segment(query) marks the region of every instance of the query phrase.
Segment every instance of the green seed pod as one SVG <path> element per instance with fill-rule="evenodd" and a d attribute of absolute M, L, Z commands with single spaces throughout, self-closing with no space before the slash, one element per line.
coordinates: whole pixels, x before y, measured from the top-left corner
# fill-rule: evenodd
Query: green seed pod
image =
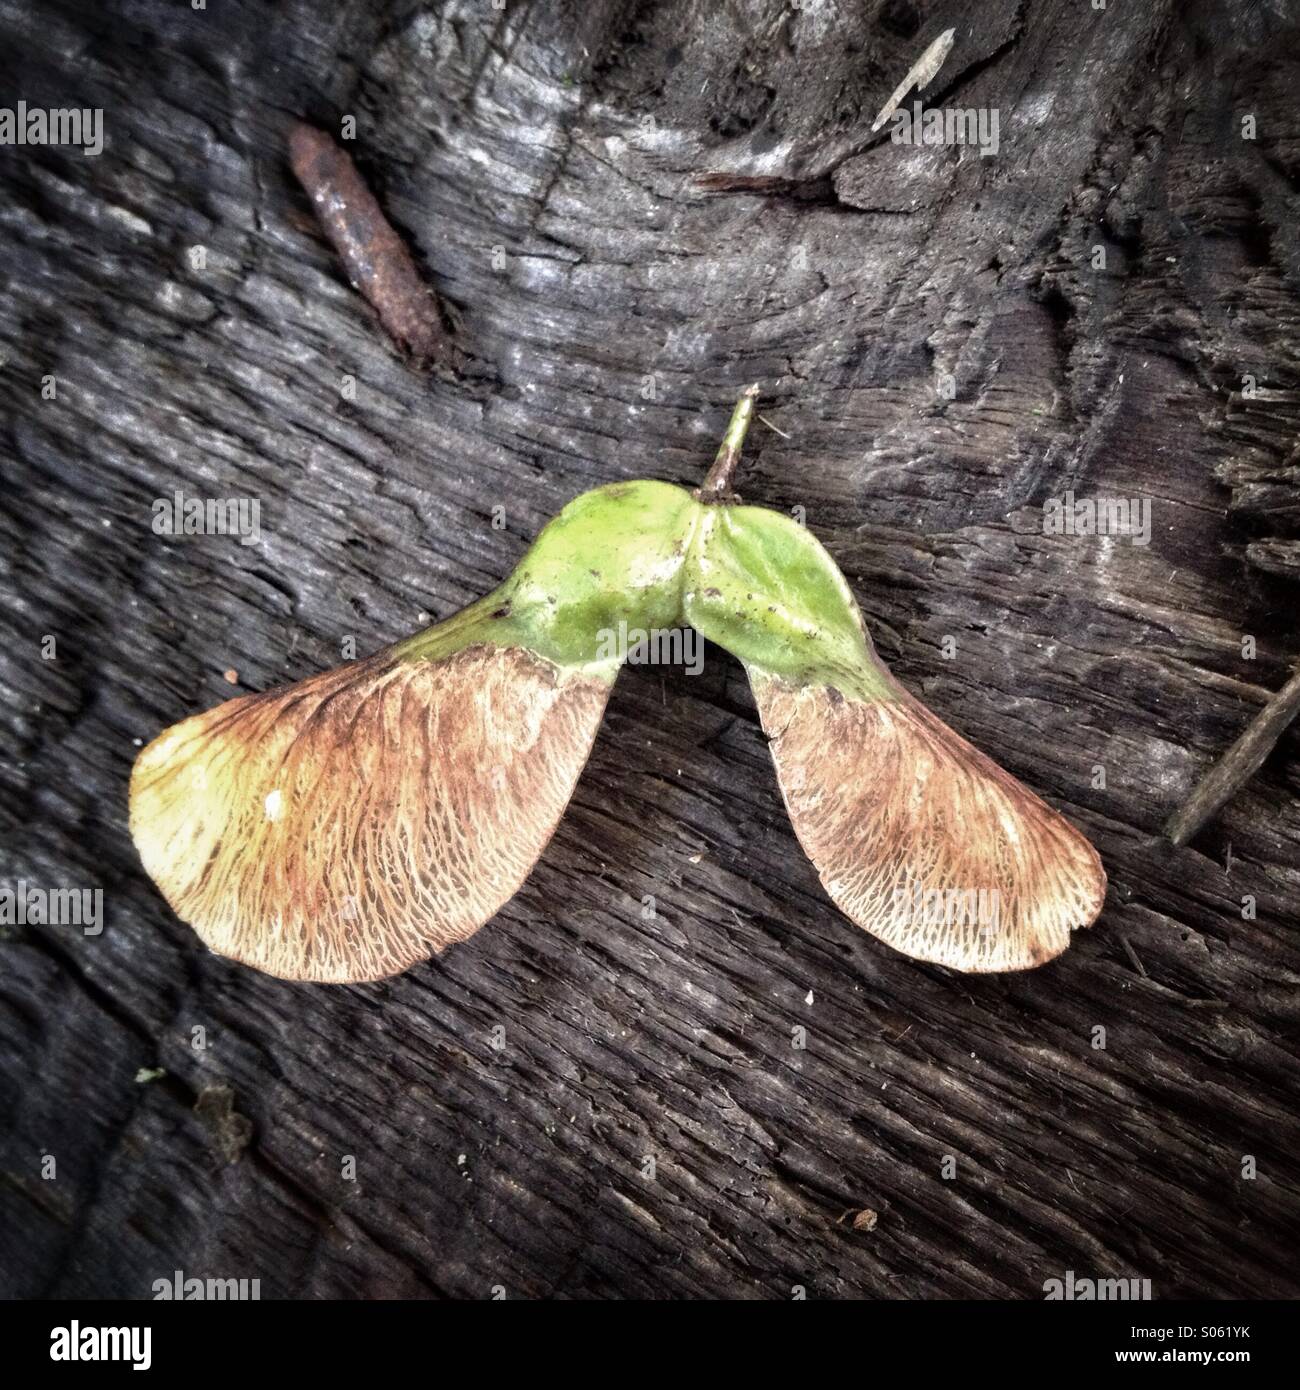
<path fill-rule="evenodd" d="M 1100 911 L 1106 880 L 1096 853 L 1078 831 L 904 692 L 875 655 L 855 600 L 836 564 L 810 532 L 775 511 L 739 505 L 729 488 L 757 392 L 742 395 L 710 476 L 696 494 L 651 480 L 610 485 L 577 497 L 547 526 L 502 586 L 452 617 L 376 655 L 273 692 L 238 698 L 168 729 L 140 753 L 131 780 L 130 828 L 146 868 L 172 906 L 213 950 L 282 977 L 335 982 L 382 979 L 473 933 L 515 893 L 550 839 L 587 758 L 624 653 L 609 652 L 610 631 L 692 626 L 745 663 L 794 828 L 832 898 L 853 920 L 905 953 L 967 971 L 1023 969 L 1054 957 Z"/>

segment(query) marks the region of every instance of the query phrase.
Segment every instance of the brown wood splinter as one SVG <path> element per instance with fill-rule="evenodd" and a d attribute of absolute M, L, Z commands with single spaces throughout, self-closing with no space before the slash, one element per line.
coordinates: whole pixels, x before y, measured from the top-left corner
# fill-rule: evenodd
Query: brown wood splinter
<path fill-rule="evenodd" d="M 1282 689 L 1274 695 L 1241 735 L 1201 779 L 1184 805 L 1166 822 L 1165 835 L 1176 846 L 1185 846 L 1223 806 L 1238 791 L 1254 776 L 1283 733 L 1300 713 L 1300 672 L 1299 668 Z"/>
<path fill-rule="evenodd" d="M 294 173 L 311 200 L 317 218 L 344 265 L 351 282 L 376 310 L 383 326 L 398 348 L 418 361 L 457 375 L 463 367 L 463 356 L 452 340 L 440 304 L 421 276 L 405 243 L 392 227 L 349 155 L 321 130 L 300 121 L 290 130 L 289 155 Z"/>

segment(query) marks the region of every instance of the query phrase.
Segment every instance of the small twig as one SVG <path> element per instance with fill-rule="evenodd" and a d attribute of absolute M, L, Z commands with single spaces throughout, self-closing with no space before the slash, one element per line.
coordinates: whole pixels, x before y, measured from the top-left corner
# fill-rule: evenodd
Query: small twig
<path fill-rule="evenodd" d="M 375 309 L 386 331 L 400 350 L 417 360 L 459 375 L 465 360 L 453 342 L 441 306 L 420 275 L 408 248 L 389 222 L 350 157 L 327 134 L 300 121 L 293 126 L 289 139 L 290 166 L 309 197 L 322 227 L 339 256 L 351 282 Z"/>
<path fill-rule="evenodd" d="M 1118 938 L 1130 962 L 1138 973 L 1144 978 L 1148 978 L 1147 972 L 1126 937 L 1120 933 Z"/>
<path fill-rule="evenodd" d="M 805 179 L 774 176 L 749 175 L 724 171 L 711 171 L 696 175 L 693 180 L 695 186 L 708 194 L 739 193 L 752 193 L 756 195 L 788 197 L 800 202 L 836 201 L 833 182 L 829 176 Z"/>
<path fill-rule="evenodd" d="M 955 30 L 951 28 L 942 32 L 926 49 L 895 89 L 872 125 L 873 134 L 887 122 L 904 98 L 915 88 L 918 92 L 924 89 L 939 71 L 953 46 Z"/>
<path fill-rule="evenodd" d="M 1297 670 L 1283 688 L 1275 694 L 1237 740 L 1199 782 L 1183 807 L 1170 817 L 1165 827 L 1165 836 L 1176 846 L 1186 845 L 1233 795 L 1253 777 L 1283 733 L 1300 712 L 1300 670 Z"/>
<path fill-rule="evenodd" d="M 789 440 L 792 436 L 775 425 L 763 415 L 758 414 L 756 418 L 764 425 L 784 439 Z"/>

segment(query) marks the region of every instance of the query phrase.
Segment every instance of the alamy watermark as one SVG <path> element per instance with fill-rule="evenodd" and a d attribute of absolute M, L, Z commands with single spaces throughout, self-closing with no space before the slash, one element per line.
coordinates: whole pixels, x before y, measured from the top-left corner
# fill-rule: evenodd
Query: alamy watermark
<path fill-rule="evenodd" d="M 1101 536 L 1119 536 L 1128 538 L 1133 545 L 1144 546 L 1151 542 L 1151 500 L 1147 498 L 1128 498 L 1106 497 L 1076 499 L 1074 491 L 1069 489 L 1062 497 L 1046 499 L 1043 504 L 1043 535 Z"/>
<path fill-rule="evenodd" d="M 176 1269 L 171 1276 L 157 1279 L 152 1283 L 153 1301 L 250 1301 L 261 1300 L 260 1278 L 214 1278 L 186 1277 L 182 1271 Z"/>
<path fill-rule="evenodd" d="M 260 538 L 260 500 L 243 497 L 217 498 L 188 497 L 178 488 L 170 498 L 158 498 L 152 504 L 152 530 L 159 535 L 237 535 L 242 545 L 256 545 Z"/>
<path fill-rule="evenodd" d="M 987 932 L 994 932 L 999 928 L 1001 920 L 1001 898 L 999 889 L 968 886 L 937 888 L 927 888 L 917 881 L 910 881 L 894 889 L 892 922 L 897 926 L 934 927 L 973 926 Z"/>
<path fill-rule="evenodd" d="M 112 1327 L 84 1326 L 74 1319 L 69 1325 L 56 1326 L 51 1330 L 50 1359 L 54 1361 L 131 1361 L 134 1370 L 148 1370 L 151 1365 L 151 1327 Z"/>
<path fill-rule="evenodd" d="M 1000 108 L 927 108 L 918 100 L 912 103 L 911 109 L 900 107 L 892 115 L 891 143 L 915 146 L 938 146 L 969 145 L 978 146 L 981 157 L 996 156 L 1000 147 Z"/>
<path fill-rule="evenodd" d="M 100 935 L 103 930 L 103 890 L 80 888 L 42 888 L 20 879 L 15 887 L 0 884 L 0 926 L 38 924 L 78 926 L 86 936 Z"/>
<path fill-rule="evenodd" d="M 1072 1270 L 1066 1270 L 1064 1278 L 1049 1278 L 1043 1282 L 1044 1301 L 1150 1301 L 1152 1296 L 1150 1279 L 1128 1278 L 1110 1278 L 1094 1279 L 1089 1277 L 1077 1278 Z"/>
<path fill-rule="evenodd" d="M 51 108 L 29 107 L 25 101 L 19 101 L 14 108 L 0 107 L 0 145 L 82 146 L 84 155 L 97 157 L 103 150 L 103 108 Z"/>
<path fill-rule="evenodd" d="M 631 665 L 682 664 L 689 675 L 699 675 L 703 668 L 703 638 L 692 628 L 651 629 L 629 628 L 625 620 L 620 620 L 617 628 L 604 628 L 597 632 L 596 660 L 617 659 Z"/>

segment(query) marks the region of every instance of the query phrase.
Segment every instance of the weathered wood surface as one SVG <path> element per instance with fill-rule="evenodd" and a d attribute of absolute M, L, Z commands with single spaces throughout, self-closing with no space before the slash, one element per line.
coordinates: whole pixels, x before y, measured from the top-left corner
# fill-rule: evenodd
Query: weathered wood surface
<path fill-rule="evenodd" d="M 169 1275 L 261 1278 L 263 1295 L 646 1296 L 1029 1296 L 1063 1273 L 1150 1277 L 1156 1296 L 1296 1296 L 1300 833 L 1296 733 L 1191 849 L 1162 848 L 1157 829 L 1297 657 L 1296 588 L 1249 565 L 1246 547 L 1297 535 L 1299 46 L 1294 5 L 1162 0 L 1095 11 L 1075 0 L 854 4 L 583 3 L 99 6 L 2 0 L 0 50 L 5 100 L 104 108 L 106 151 L 1 148 L 2 881 L 104 888 L 107 929 L 7 928 L 0 963 L 0 1292 L 142 1296 Z M 136 742 L 231 693 L 303 676 L 450 612 L 502 579 L 542 522 L 578 491 L 615 478 L 700 479 L 738 387 L 757 379 L 778 435 L 759 426 L 740 485 L 747 500 L 805 511 L 854 584 L 884 656 L 933 708 L 1088 830 L 1112 876 L 1107 912 L 1063 959 L 1031 975 L 968 979 L 897 956 L 838 915 L 793 840 L 741 669 L 713 649 L 700 676 L 644 667 L 626 672 L 569 815 L 523 892 L 473 940 L 383 986 L 316 988 L 283 984 L 206 954 L 142 876 L 125 827 L 125 789 Z M 411 372 L 341 275 L 287 166 L 283 136 L 296 116 L 333 130 L 354 114 L 358 162 L 459 318 L 463 346 L 489 369 L 466 386 Z M 927 100 L 1000 110 L 1000 153 L 898 147 L 869 123 L 926 41 L 952 24 L 958 41 Z M 174 491 L 262 501 L 261 544 L 152 534 L 151 502 Z M 1078 496 L 1151 498 L 1152 543 L 1043 534 L 1042 502 L 1072 487 Z M 777 194 L 708 196 L 692 180 L 704 170 L 778 178 Z M 880 1214 L 870 1232 L 839 1218 L 864 1207 Z"/>

